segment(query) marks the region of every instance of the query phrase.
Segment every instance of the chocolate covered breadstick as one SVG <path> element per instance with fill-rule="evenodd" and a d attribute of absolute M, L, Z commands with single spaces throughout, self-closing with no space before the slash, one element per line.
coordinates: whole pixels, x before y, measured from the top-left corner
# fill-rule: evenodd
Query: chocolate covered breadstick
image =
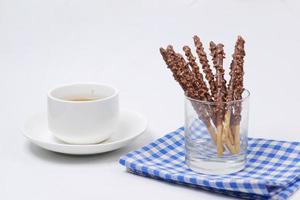
<path fill-rule="evenodd" d="M 242 94 L 244 90 L 243 82 L 244 68 L 243 70 L 245 52 L 244 47 L 244 43 L 245 43 L 244 39 L 240 36 L 238 36 L 233 57 L 233 59 L 236 64 L 235 75 L 236 73 L 236 78 L 234 82 L 234 97 L 237 101 L 238 100 L 242 99 Z M 239 120 L 241 119 L 236 119 Z"/>
<path fill-rule="evenodd" d="M 237 149 L 235 146 L 234 136 L 231 130 L 232 111 L 232 107 L 234 106 L 232 102 L 235 99 L 233 98 L 234 88 L 233 88 L 235 77 L 235 73 L 234 73 L 236 64 L 233 60 L 230 66 L 230 71 L 229 76 L 230 74 L 230 79 L 228 84 L 226 100 L 225 112 L 223 129 L 224 135 L 224 136 L 223 140 L 230 152 L 234 154 L 237 153 Z"/>
<path fill-rule="evenodd" d="M 213 42 L 211 42 L 211 47 L 214 65 L 216 69 L 216 80 L 217 92 L 215 97 L 216 105 L 215 111 L 217 119 L 217 125 L 216 123 L 217 129 L 217 151 L 219 156 L 221 155 L 223 151 L 222 146 L 223 130 L 224 110 L 224 100 L 226 93 L 225 94 L 226 89 L 226 85 L 224 88 L 224 75 L 223 60 L 225 56 L 222 43 L 215 46 Z"/>
<path fill-rule="evenodd" d="M 205 73 L 205 77 L 207 80 L 209 84 L 212 98 L 216 95 L 216 87 L 215 78 L 213 74 L 211 69 L 210 68 L 209 62 L 207 58 L 207 56 L 204 50 L 203 45 L 199 37 L 195 35 L 193 38 L 194 39 L 194 43 L 196 48 L 196 52 L 199 58 L 199 60 L 202 66 L 203 72 Z"/>
<path fill-rule="evenodd" d="M 235 63 L 234 74 L 235 77 L 233 85 L 234 90 L 233 92 L 234 100 L 241 100 L 242 98 L 242 94 L 244 90 L 243 82 L 244 68 L 243 70 L 245 52 L 244 47 L 244 43 L 245 43 L 244 39 L 240 36 L 239 35 L 236 43 L 234 52 L 233 57 L 233 63 Z M 234 109 L 233 131 L 233 132 L 235 139 L 235 144 L 237 152 L 239 152 L 240 148 L 240 130 L 241 112 L 242 110 L 241 103 L 239 102 L 235 104 Z"/>
<path fill-rule="evenodd" d="M 219 44 L 217 45 L 213 42 L 211 40 L 210 45 L 210 49 L 213 63 L 217 74 L 218 72 L 221 74 L 222 88 L 221 92 L 222 96 L 222 99 L 225 103 L 226 99 L 227 91 L 226 85 L 226 81 L 224 77 L 225 69 L 224 71 L 223 64 L 223 59 L 225 58 L 225 54 L 223 49 L 224 45 L 223 44 Z"/>

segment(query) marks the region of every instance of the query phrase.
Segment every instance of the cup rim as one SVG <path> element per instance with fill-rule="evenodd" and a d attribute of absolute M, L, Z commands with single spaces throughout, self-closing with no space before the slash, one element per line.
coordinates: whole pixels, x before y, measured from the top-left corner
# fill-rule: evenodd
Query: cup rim
<path fill-rule="evenodd" d="M 52 88 L 53 89 L 48 90 L 47 94 L 48 98 L 49 98 L 55 101 L 67 103 L 80 104 L 89 104 L 98 102 L 102 102 L 113 98 L 119 95 L 119 90 L 115 87 L 111 85 L 107 84 L 98 83 L 94 82 L 74 82 L 76 83 L 62 84 L 57 86 Z M 112 89 L 114 91 L 112 95 L 102 98 L 91 101 L 75 101 L 58 98 L 52 95 L 52 92 L 60 88 L 65 87 L 71 86 L 75 86 L 76 85 L 92 85 L 108 87 Z"/>
<path fill-rule="evenodd" d="M 245 95 L 242 99 L 229 101 L 227 102 L 222 101 L 221 103 L 224 104 L 231 104 L 244 102 L 245 100 L 249 99 L 250 95 L 250 91 L 247 89 L 245 87 L 243 93 L 245 93 Z M 217 102 L 213 102 L 200 100 L 189 97 L 185 94 L 184 93 L 185 98 L 189 100 L 198 102 L 204 104 L 211 105 L 215 105 L 219 103 Z"/>

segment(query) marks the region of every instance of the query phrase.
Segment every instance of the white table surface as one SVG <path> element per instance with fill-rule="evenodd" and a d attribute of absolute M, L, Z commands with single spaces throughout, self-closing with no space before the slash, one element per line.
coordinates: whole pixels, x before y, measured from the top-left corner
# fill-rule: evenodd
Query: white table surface
<path fill-rule="evenodd" d="M 6 200 L 17 199 L 43 200 L 64 199 L 80 200 L 85 199 L 97 200 L 102 199 L 220 199 L 229 198 L 189 188 L 174 185 L 129 174 L 117 163 L 120 156 L 149 142 L 183 125 L 183 102 L 182 91 L 173 79 L 162 60 L 158 48 L 172 43 L 178 50 L 185 44 L 191 45 L 193 34 L 199 34 L 206 46 L 210 40 L 224 43 L 228 59 L 231 55 L 236 37 L 239 33 L 246 38 L 246 86 L 251 92 L 251 106 L 249 135 L 253 137 L 262 137 L 294 141 L 299 141 L 300 125 L 299 121 L 300 103 L 299 87 L 300 17 L 300 1 L 284 0 L 229 0 L 225 1 L 205 0 L 170 0 L 166 1 L 118 0 L 56 0 L 48 1 L 26 0 L 0 0 L 0 135 L 0 199 Z M 149 120 L 149 128 L 145 134 L 128 147 L 107 154 L 81 157 L 63 155 L 49 152 L 29 143 L 21 134 L 20 128 L 27 116 L 45 110 L 45 97 L 47 90 L 59 84 L 85 81 L 111 83 L 121 90 L 121 106 L 142 112 Z M 300 192 L 296 192 L 291 199 L 300 199 Z"/>

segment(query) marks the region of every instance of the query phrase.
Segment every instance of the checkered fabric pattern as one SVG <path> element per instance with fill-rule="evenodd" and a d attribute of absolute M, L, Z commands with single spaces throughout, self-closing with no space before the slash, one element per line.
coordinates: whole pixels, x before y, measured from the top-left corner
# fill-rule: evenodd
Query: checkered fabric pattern
<path fill-rule="evenodd" d="M 189 169 L 185 164 L 184 133 L 184 128 L 179 129 L 164 136 L 151 143 L 120 158 L 120 164 L 126 166 L 127 170 L 135 174 L 158 179 L 169 182 L 193 187 L 235 197 L 247 199 L 286 199 L 300 187 L 300 143 L 296 142 L 290 142 L 251 138 L 248 139 L 247 162 L 245 169 L 239 172 L 226 175 L 209 175 L 197 173 Z"/>

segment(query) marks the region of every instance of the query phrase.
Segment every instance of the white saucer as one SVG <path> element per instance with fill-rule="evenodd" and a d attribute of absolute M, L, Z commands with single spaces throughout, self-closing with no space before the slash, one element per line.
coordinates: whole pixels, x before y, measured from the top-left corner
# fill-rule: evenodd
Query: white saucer
<path fill-rule="evenodd" d="M 26 121 L 22 130 L 24 136 L 30 140 L 33 143 L 41 147 L 51 151 L 68 154 L 81 155 L 94 154 L 106 152 L 114 150 L 123 147 L 127 145 L 144 132 L 147 126 L 147 122 L 146 118 L 142 115 L 138 113 L 131 111 L 121 111 L 120 116 L 120 123 L 117 129 L 113 135 L 107 140 L 97 144 L 78 145 L 70 144 L 65 143 L 55 138 L 52 133 L 48 130 L 47 117 L 46 113 L 37 114 L 31 117 Z"/>

